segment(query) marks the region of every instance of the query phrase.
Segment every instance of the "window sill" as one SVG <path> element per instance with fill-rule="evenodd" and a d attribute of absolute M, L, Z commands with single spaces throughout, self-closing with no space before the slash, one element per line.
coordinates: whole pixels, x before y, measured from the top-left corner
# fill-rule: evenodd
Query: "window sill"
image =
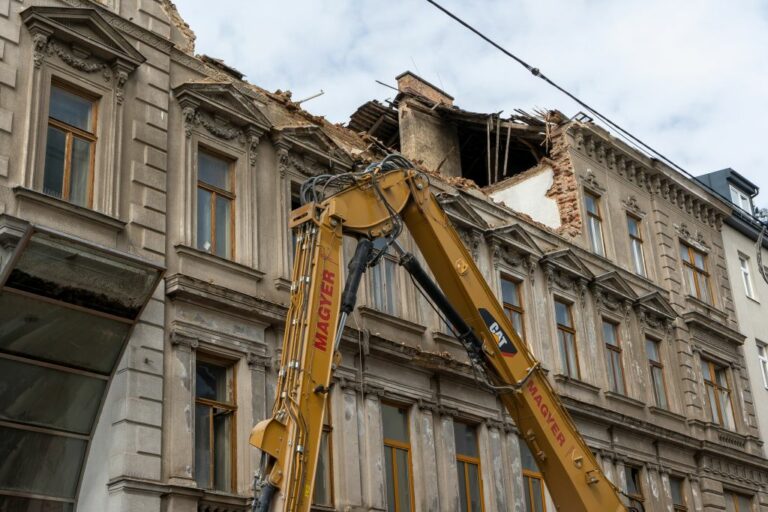
<path fill-rule="evenodd" d="M 556 374 L 554 377 L 555 381 L 561 383 L 565 385 L 572 385 L 578 388 L 580 388 L 596 395 L 599 395 L 600 388 L 598 387 L 578 379 L 568 376 L 564 374 Z"/>
<path fill-rule="evenodd" d="M 416 335 L 421 335 L 426 331 L 426 327 L 411 321 L 365 306 L 360 306 L 358 310 L 361 316 L 366 319 L 371 319 L 383 323 L 387 325 L 407 332 L 408 333 Z"/>
<path fill-rule="evenodd" d="M 645 403 L 639 400 L 630 397 L 623 394 L 612 391 L 604 391 L 605 397 L 613 401 L 621 402 L 626 404 L 640 409 L 644 409 L 647 405 Z"/>
<path fill-rule="evenodd" d="M 25 201 L 41 206 L 57 210 L 57 214 L 63 212 L 112 231 L 116 233 L 122 232 L 128 223 L 119 219 L 82 206 L 77 205 L 49 195 L 33 190 L 19 186 L 15 186 L 13 191 L 18 200 Z"/>
<path fill-rule="evenodd" d="M 750 296 L 745 294 L 746 298 L 755 303 L 759 305 L 761 304 L 758 298 Z"/>
<path fill-rule="evenodd" d="M 656 415 L 665 416 L 676 421 L 685 422 L 686 418 L 683 416 L 666 409 L 655 406 L 649 406 L 648 408 L 651 413 Z"/>
<path fill-rule="evenodd" d="M 286 291 L 290 292 L 291 288 L 291 280 L 287 278 L 282 277 L 274 278 L 274 284 L 276 289 L 282 291 Z"/>
<path fill-rule="evenodd" d="M 179 244 L 174 247 L 178 255 L 182 257 L 186 257 L 210 264 L 216 265 L 245 278 L 253 280 L 257 282 L 262 280 L 265 274 L 264 272 L 206 252 L 200 250 L 189 246 Z"/>

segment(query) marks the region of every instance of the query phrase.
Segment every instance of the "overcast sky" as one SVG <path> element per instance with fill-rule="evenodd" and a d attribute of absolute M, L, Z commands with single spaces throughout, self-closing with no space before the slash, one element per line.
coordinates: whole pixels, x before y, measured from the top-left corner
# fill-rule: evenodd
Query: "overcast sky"
<path fill-rule="evenodd" d="M 580 0 L 442 0 L 442 4 L 648 143 L 695 175 L 730 166 L 764 189 L 755 203 L 768 207 L 768 147 L 765 123 L 768 112 L 768 1 Z M 295 101 L 325 90 L 325 94 L 304 104 L 307 110 L 336 122 L 346 122 L 350 114 L 366 100 L 391 98 L 395 92 L 374 82 L 378 80 L 394 85 L 396 75 L 410 69 L 453 95 L 458 106 L 473 111 L 513 113 L 514 109 L 556 108 L 571 116 L 581 108 L 423 0 L 217 0 L 177 0 L 178 9 L 197 35 L 197 52 L 221 58 L 247 75 L 248 80 L 269 90 L 290 89 Z"/>

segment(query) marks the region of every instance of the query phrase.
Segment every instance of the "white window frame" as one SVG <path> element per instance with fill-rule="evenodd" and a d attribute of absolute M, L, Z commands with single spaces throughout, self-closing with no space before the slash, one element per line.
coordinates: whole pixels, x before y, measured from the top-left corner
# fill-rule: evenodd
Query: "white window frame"
<path fill-rule="evenodd" d="M 744 211 L 748 213 L 752 214 L 752 205 L 751 198 L 745 193 L 743 191 L 732 185 L 729 185 L 731 200 L 732 203 Z"/>
<path fill-rule="evenodd" d="M 768 346 L 764 343 L 756 339 L 756 345 L 758 353 L 758 357 L 761 369 L 762 378 L 763 378 L 764 387 L 768 390 Z"/>
<path fill-rule="evenodd" d="M 750 258 L 740 253 L 738 255 L 742 280 L 745 290 L 746 296 L 757 301 L 754 285 L 751 276 L 751 271 Z"/>

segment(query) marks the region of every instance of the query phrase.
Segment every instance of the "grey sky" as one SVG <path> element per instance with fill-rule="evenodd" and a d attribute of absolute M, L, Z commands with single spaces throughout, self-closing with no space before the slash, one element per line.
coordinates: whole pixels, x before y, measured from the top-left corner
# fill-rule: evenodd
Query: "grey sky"
<path fill-rule="evenodd" d="M 765 0 L 713 1 L 625 0 L 620 2 L 604 0 L 441 0 L 444 5 L 672 159 L 695 175 L 731 166 L 764 190 L 755 203 L 768 207 L 768 154 L 763 123 L 768 114 L 768 4 Z M 390 99 L 394 92 L 373 82 L 377 79 L 393 85 L 395 76 L 408 68 L 440 86 L 456 98 L 456 104 L 469 110 L 512 113 L 514 108 L 556 108 L 571 116 L 581 108 L 422 0 L 284 0 L 280 2 L 253 0 L 177 0 L 179 11 L 198 36 L 196 51 L 218 57 L 245 73 L 248 80 L 270 90 L 290 89 L 297 100 L 324 90 L 326 94 L 305 104 L 308 111 L 342 123 L 359 105 L 370 99 Z"/>

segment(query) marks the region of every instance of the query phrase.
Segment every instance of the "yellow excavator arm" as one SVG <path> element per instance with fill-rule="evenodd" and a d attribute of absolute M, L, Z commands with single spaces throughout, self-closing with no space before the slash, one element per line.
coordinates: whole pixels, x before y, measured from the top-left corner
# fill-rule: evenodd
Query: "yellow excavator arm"
<path fill-rule="evenodd" d="M 282 356 L 272 417 L 255 425 L 249 442 L 262 451 L 259 498 L 254 504 L 254 511 L 309 512 L 311 504 L 324 415 L 332 371 L 339 360 L 339 343 L 346 318 L 354 308 L 357 290 L 365 268 L 376 263 L 381 253 L 373 249 L 372 240 L 379 239 L 399 252 L 401 264 L 452 325 L 472 362 L 498 394 L 535 457 L 557 509 L 570 512 L 626 512 L 616 488 L 608 481 L 541 369 L 516 332 L 431 191 L 428 178 L 399 155 L 393 155 L 361 172 L 315 177 L 301 189 L 305 204 L 291 213 L 291 226 L 297 233 L 290 306 L 286 322 Z M 433 274 L 434 282 L 412 254 L 403 252 L 395 239 L 406 226 Z M 358 244 L 342 284 L 342 236 L 356 237 Z M 336 192 L 324 198 L 325 190 Z"/>

